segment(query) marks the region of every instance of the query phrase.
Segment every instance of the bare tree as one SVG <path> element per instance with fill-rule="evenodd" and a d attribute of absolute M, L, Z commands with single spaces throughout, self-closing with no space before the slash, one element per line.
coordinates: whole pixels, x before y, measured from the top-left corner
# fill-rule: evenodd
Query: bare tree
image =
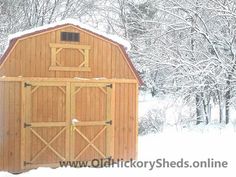
<path fill-rule="evenodd" d="M 114 12 L 108 18 L 108 23 L 114 31 L 122 31 L 124 36 L 130 40 L 133 46 L 130 55 L 141 73 L 142 73 L 146 84 L 153 94 L 160 93 L 172 93 L 183 97 L 189 105 L 195 102 L 196 108 L 196 124 L 203 122 L 208 124 L 210 120 L 210 103 L 213 101 L 220 106 L 219 112 L 220 122 L 230 123 L 230 108 L 232 101 L 235 97 L 232 86 L 235 82 L 235 71 L 236 67 L 235 56 L 235 6 L 234 0 L 213 0 L 209 1 L 197 0 L 162 0 L 154 1 L 150 0 L 142 1 L 129 0 L 124 3 L 119 3 L 122 1 L 115 1 L 116 5 L 110 4 Z M 115 19 L 113 14 L 118 14 Z M 117 23 L 112 23 L 114 18 Z"/>
<path fill-rule="evenodd" d="M 49 24 L 58 20 L 69 18 L 75 18 L 83 22 L 83 18 L 87 19 L 92 18 L 97 1 L 93 0 L 20 0 L 22 1 L 14 0 L 2 0 L 0 3 L 0 12 L 1 20 L 0 18 L 1 29 L 0 34 L 2 39 L 0 44 L 1 48 L 0 53 L 2 52 L 6 44 L 8 34 L 44 25 L 45 24 Z"/>

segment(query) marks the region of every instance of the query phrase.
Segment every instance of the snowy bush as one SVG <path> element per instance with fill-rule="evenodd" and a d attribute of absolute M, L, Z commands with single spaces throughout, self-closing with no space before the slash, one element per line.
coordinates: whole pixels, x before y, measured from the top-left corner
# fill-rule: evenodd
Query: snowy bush
<path fill-rule="evenodd" d="M 153 109 L 149 111 L 148 111 L 146 115 L 142 117 L 141 118 L 139 122 L 139 134 L 141 135 L 145 135 L 151 133 L 155 133 L 162 132 L 164 127 L 165 119 L 165 115 L 166 117 L 165 111 L 161 109 Z"/>
<path fill-rule="evenodd" d="M 183 131 L 185 129 L 191 129 L 194 125 L 195 127 L 196 121 L 193 119 L 188 118 L 190 117 L 182 117 L 184 118 L 180 118 L 176 123 L 176 127 L 177 131 Z"/>
<path fill-rule="evenodd" d="M 236 120 L 235 120 L 233 122 L 232 120 L 233 129 L 234 127 L 234 132 L 236 132 Z"/>

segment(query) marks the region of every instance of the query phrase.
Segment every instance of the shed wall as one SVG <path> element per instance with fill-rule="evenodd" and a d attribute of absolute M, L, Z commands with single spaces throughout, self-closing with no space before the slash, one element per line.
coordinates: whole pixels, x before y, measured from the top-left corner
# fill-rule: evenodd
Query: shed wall
<path fill-rule="evenodd" d="M 114 136 L 115 144 L 115 151 L 114 158 L 127 159 L 136 158 L 137 132 L 137 105 L 138 83 L 133 82 L 136 78 L 127 61 L 121 49 L 118 45 L 76 27 L 69 25 L 69 26 L 35 35 L 30 36 L 24 39 L 19 39 L 12 51 L 0 67 L 0 76 L 26 78 L 72 78 L 76 77 L 85 78 L 97 78 L 104 77 L 108 79 L 132 79 L 132 83 L 115 83 L 115 118 L 114 122 L 115 128 Z M 21 82 L 16 82 L 0 81 L 0 170 L 15 172 L 20 171 L 20 160 L 21 126 Z M 51 64 L 51 50 L 49 46 L 50 43 L 73 44 L 90 45 L 91 47 L 89 64 L 91 68 L 91 72 L 53 71 L 48 70 Z M 72 66 L 79 64 L 77 59 L 81 59 L 81 53 L 72 49 L 61 50 L 57 57 L 63 65 Z M 80 32 L 80 43 L 70 42 L 62 42 L 60 39 L 60 34 L 62 31 L 73 32 Z M 50 93 L 45 93 L 45 95 L 50 95 Z"/>
<path fill-rule="evenodd" d="M 115 158 L 124 159 L 128 160 L 131 158 L 135 159 L 136 158 L 137 134 L 137 95 L 138 93 L 137 84 L 116 84 L 115 90 L 116 94 L 115 101 L 116 102 L 115 107 Z"/>
<path fill-rule="evenodd" d="M 0 170 L 9 171 L 13 172 L 18 170 L 20 167 L 20 130 L 21 124 L 20 120 L 21 116 L 21 86 L 20 82 L 0 82 L 0 131 Z"/>

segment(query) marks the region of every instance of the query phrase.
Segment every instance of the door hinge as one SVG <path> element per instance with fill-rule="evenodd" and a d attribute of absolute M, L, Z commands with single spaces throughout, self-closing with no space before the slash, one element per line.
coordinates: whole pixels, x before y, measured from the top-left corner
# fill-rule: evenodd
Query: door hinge
<path fill-rule="evenodd" d="M 33 125 L 25 123 L 24 124 L 24 128 L 31 127 Z"/>
<path fill-rule="evenodd" d="M 106 87 L 112 88 L 112 84 L 109 84 L 105 86 L 108 86 Z"/>
<path fill-rule="evenodd" d="M 33 163 L 25 161 L 24 162 L 24 166 L 31 165 Z"/>
<path fill-rule="evenodd" d="M 108 125 L 112 125 L 112 120 L 108 120 L 110 121 L 106 121 L 107 126 Z"/>
<path fill-rule="evenodd" d="M 24 83 L 24 87 L 32 87 L 32 84 L 26 83 Z"/>

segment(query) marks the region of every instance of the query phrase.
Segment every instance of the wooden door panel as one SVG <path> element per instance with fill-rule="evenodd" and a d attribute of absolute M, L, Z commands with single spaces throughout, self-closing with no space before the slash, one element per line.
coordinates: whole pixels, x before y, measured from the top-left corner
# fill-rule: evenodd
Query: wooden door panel
<path fill-rule="evenodd" d="M 110 114 L 111 106 L 111 84 L 72 84 L 71 89 L 71 110 L 72 120 L 75 119 L 78 121 L 73 128 L 71 140 L 71 160 L 89 161 L 94 159 L 98 159 L 110 157 L 112 155 L 107 153 L 110 151 L 108 149 L 112 140 L 108 138 L 108 134 L 112 132 L 108 131 L 114 126 L 111 124 L 112 118 Z"/>
<path fill-rule="evenodd" d="M 80 90 L 75 96 L 76 107 L 75 111 L 76 116 L 79 120 L 80 121 L 99 121 L 106 120 L 106 104 L 107 106 L 106 99 L 107 97 L 105 93 L 103 92 L 98 88 L 80 88 Z"/>
<path fill-rule="evenodd" d="M 30 162 L 34 164 L 34 165 L 39 164 L 57 163 L 60 161 L 65 160 L 66 153 L 65 150 L 65 144 L 66 132 L 64 128 L 62 127 L 51 127 L 50 129 L 48 128 L 32 128 L 32 129 L 30 133 L 31 142 L 30 147 Z"/>
<path fill-rule="evenodd" d="M 66 83 L 63 84 L 47 82 L 35 82 L 31 83 L 27 83 L 25 88 L 26 108 L 25 131 L 26 137 L 25 144 L 25 148 L 26 154 L 24 158 L 24 168 L 30 168 L 42 166 L 50 166 L 56 164 L 61 161 L 69 160 L 69 124 L 68 109 L 68 105 L 70 98 L 67 98 L 67 90 L 69 89 Z"/>
<path fill-rule="evenodd" d="M 31 106 L 32 111 L 31 114 L 31 122 L 65 122 L 66 120 L 66 112 L 65 101 L 66 103 L 65 87 L 43 87 L 41 86 L 31 94 L 31 101 L 32 99 Z"/>

